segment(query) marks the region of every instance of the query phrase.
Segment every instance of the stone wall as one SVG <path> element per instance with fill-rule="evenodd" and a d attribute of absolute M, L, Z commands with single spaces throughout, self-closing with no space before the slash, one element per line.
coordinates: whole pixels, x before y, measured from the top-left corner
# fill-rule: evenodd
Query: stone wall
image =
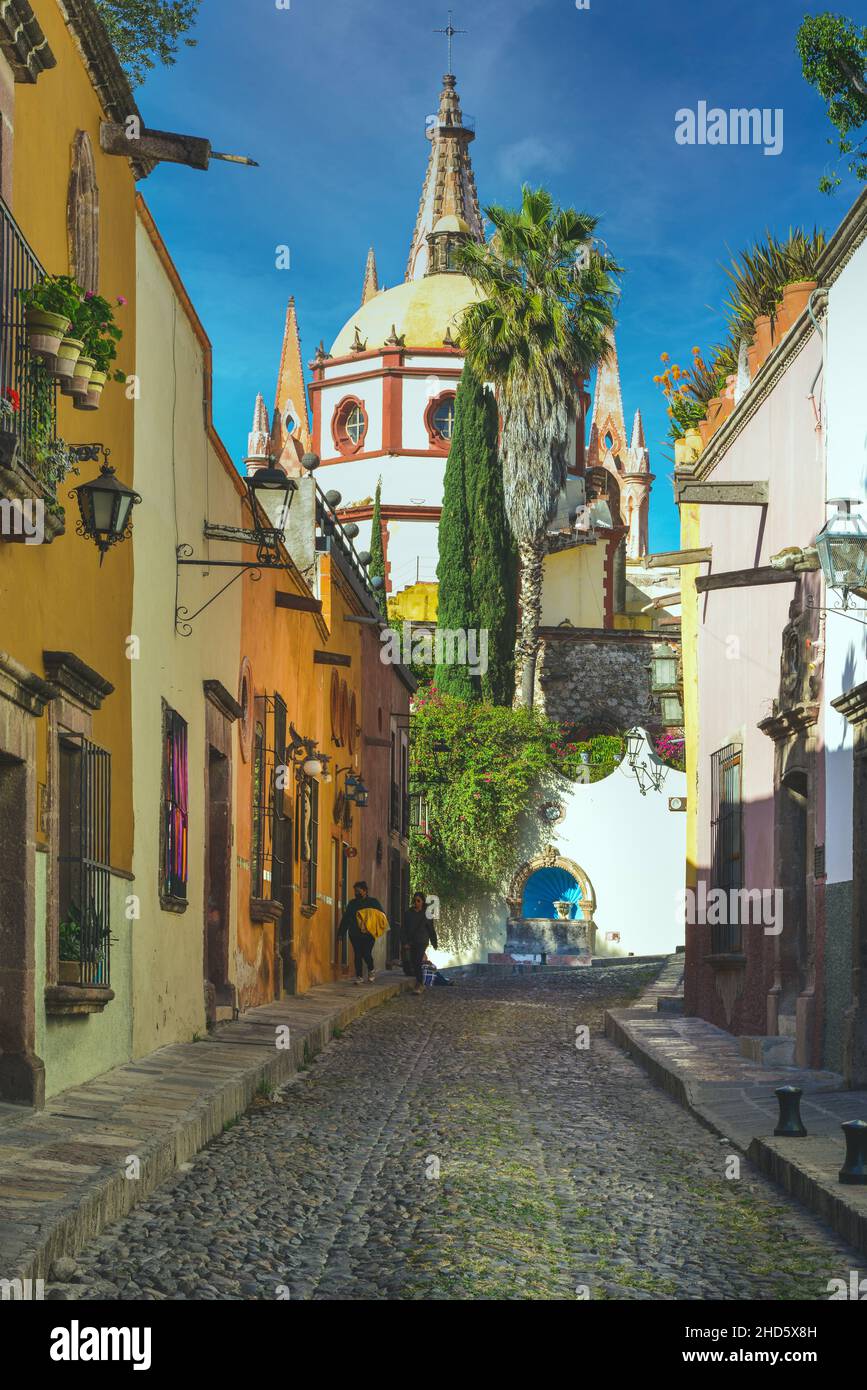
<path fill-rule="evenodd" d="M 612 630 L 558 628 L 542 630 L 543 643 L 537 668 L 536 702 L 554 719 L 594 731 L 620 732 L 639 724 L 654 733 L 664 730 L 659 697 L 652 692 L 652 660 L 654 653 L 681 656 L 679 639 L 661 638 L 659 633 Z"/>

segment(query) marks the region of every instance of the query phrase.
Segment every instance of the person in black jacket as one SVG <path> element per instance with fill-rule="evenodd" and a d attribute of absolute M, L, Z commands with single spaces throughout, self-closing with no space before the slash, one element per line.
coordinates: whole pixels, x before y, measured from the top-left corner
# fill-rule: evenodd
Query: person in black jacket
<path fill-rule="evenodd" d="M 414 993 L 420 994 L 424 992 L 422 963 L 429 943 L 436 950 L 438 943 L 433 921 L 428 917 L 426 909 L 426 897 L 421 893 L 416 893 L 413 897 L 411 908 L 407 911 L 403 927 L 403 939 L 408 949 L 411 971 L 415 975 L 416 983 Z"/>
<path fill-rule="evenodd" d="M 384 913 L 381 903 L 375 898 L 368 895 L 368 885 L 364 880 L 354 884 L 354 897 L 348 904 L 341 919 L 337 934 L 338 944 L 348 934 L 354 952 L 355 970 L 355 985 L 363 985 L 363 965 L 367 964 L 369 984 L 375 981 L 375 971 L 373 959 L 374 937 L 364 929 L 357 920 L 357 913 L 362 908 L 374 908 Z"/>

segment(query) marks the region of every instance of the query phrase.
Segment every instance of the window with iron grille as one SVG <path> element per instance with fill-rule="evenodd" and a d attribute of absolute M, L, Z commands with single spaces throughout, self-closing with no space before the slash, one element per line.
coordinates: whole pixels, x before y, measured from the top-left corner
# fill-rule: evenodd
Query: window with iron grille
<path fill-rule="evenodd" d="M 76 964 L 79 984 L 106 987 L 110 984 L 110 915 L 111 755 L 81 735 L 61 733 L 59 741 L 58 797 L 59 843 L 58 864 L 59 914 L 59 959 Z"/>
<path fill-rule="evenodd" d="M 255 701 L 256 713 L 251 764 L 252 782 L 251 897 L 261 900 L 270 899 L 281 903 L 292 882 L 291 837 L 285 827 L 291 825 L 291 798 L 292 766 L 286 751 L 287 707 L 281 696 L 276 693 L 272 696 L 257 696 Z"/>
<path fill-rule="evenodd" d="M 728 919 L 729 890 L 742 888 L 744 879 L 743 850 L 742 749 L 740 745 L 730 744 L 714 753 L 711 758 L 712 819 L 711 824 L 712 886 L 726 892 L 726 909 L 722 915 Z M 742 931 L 740 923 L 726 920 L 711 926 L 711 949 L 714 954 L 736 953 L 742 951 Z"/>
<path fill-rule="evenodd" d="M 315 778 L 304 776 L 301 781 L 298 796 L 299 854 L 302 869 L 301 880 L 302 902 L 306 909 L 315 909 L 317 904 L 318 878 L 319 800 L 319 785 Z"/>
<path fill-rule="evenodd" d="M 188 873 L 188 731 L 186 721 L 164 702 L 163 707 L 163 744 L 161 834 L 162 866 L 161 871 L 161 896 L 163 900 L 186 901 Z"/>

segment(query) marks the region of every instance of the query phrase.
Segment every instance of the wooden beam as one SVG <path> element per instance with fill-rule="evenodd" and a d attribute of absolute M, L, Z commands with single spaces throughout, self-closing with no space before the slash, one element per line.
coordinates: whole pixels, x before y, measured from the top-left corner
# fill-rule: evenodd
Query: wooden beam
<path fill-rule="evenodd" d="M 667 594 L 654 598 L 642 612 L 647 612 L 649 608 L 662 609 L 670 605 L 675 606 L 681 603 L 681 591 L 674 591 Z"/>
<path fill-rule="evenodd" d="M 767 505 L 769 500 L 769 485 L 768 481 L 734 482 L 710 482 L 685 480 L 675 484 L 677 505 L 696 503 L 700 505 Z"/>
<path fill-rule="evenodd" d="M 321 614 L 322 610 L 322 601 L 309 596 L 299 595 L 284 591 L 275 591 L 275 606 L 279 608 Z"/>
<path fill-rule="evenodd" d="M 712 546 L 656 554 L 646 557 L 645 564 L 647 568 L 677 567 L 690 564 L 709 562 L 712 557 Z M 627 566 L 627 579 L 629 571 Z"/>
<path fill-rule="evenodd" d="M 322 650 L 314 650 L 314 664 L 319 664 L 348 667 L 352 665 L 352 660 L 351 656 L 334 652 L 330 652 Z"/>
<path fill-rule="evenodd" d="M 696 590 L 701 593 L 714 590 L 762 586 L 772 584 L 797 582 L 801 575 L 791 570 L 784 570 L 771 566 L 764 566 L 755 568 L 726 572 L 698 577 L 695 582 Z"/>
<path fill-rule="evenodd" d="M 152 159 L 161 162 L 173 162 L 204 171 L 208 170 L 211 153 L 211 145 L 207 139 L 141 127 L 135 139 L 128 136 L 126 125 L 103 121 L 100 130 L 100 144 L 103 154 Z"/>

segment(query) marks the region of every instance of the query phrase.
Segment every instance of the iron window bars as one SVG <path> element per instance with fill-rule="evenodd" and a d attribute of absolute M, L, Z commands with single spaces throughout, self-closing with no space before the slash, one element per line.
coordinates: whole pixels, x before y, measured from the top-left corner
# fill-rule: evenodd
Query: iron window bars
<path fill-rule="evenodd" d="M 6 203 L 0 197 L 0 392 L 5 400 L 9 391 L 17 392 L 20 404 L 18 411 L 8 416 L 4 429 L 17 437 L 17 466 L 43 487 L 47 497 L 52 501 L 56 496 L 57 479 L 51 477 L 48 467 L 37 462 L 35 456 L 37 443 L 47 446 L 56 438 L 56 386 L 52 374 L 29 352 L 25 332 L 25 315 L 18 291 L 29 289 L 44 279 L 46 272 L 32 250 Z"/>
<path fill-rule="evenodd" d="M 162 897 L 185 901 L 187 897 L 188 865 L 188 731 L 186 721 L 164 702 L 163 709 L 163 770 L 161 838 L 162 858 L 161 893 Z"/>
<path fill-rule="evenodd" d="M 290 760 L 287 755 L 287 707 L 282 697 L 277 692 L 273 696 L 261 695 L 255 697 L 256 719 L 252 778 L 253 794 L 251 861 L 251 896 L 260 900 L 269 899 L 282 903 L 282 893 L 292 883 L 291 840 L 279 833 L 280 823 L 291 821 Z"/>
<path fill-rule="evenodd" d="M 714 752 L 711 758 L 711 785 L 712 805 L 711 840 L 712 887 L 724 890 L 727 895 L 726 908 L 729 902 L 728 891 L 743 887 L 743 851 L 742 746 L 737 744 L 730 744 Z M 742 931 L 740 921 L 726 921 L 711 925 L 711 948 L 713 954 L 732 954 L 742 951 Z M 726 910 L 723 915 L 726 919 L 732 915 Z"/>
<path fill-rule="evenodd" d="M 58 860 L 61 946 L 70 953 L 64 959 L 78 959 L 79 980 L 82 985 L 108 987 L 110 983 L 110 916 L 111 754 L 79 734 L 63 733 L 60 738 L 60 836 Z"/>

